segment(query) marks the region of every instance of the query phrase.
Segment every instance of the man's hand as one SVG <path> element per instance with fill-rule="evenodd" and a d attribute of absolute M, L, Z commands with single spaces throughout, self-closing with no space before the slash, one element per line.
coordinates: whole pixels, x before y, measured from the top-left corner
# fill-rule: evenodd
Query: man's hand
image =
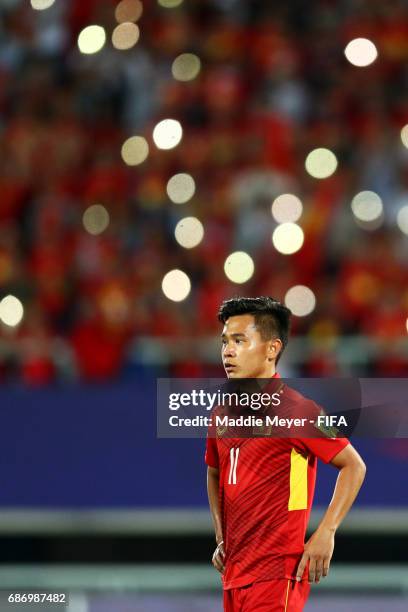
<path fill-rule="evenodd" d="M 213 554 L 212 559 L 212 563 L 215 568 L 221 573 L 224 573 L 225 568 L 224 565 L 224 561 L 225 555 L 224 544 L 222 540 L 217 546 Z"/>
<path fill-rule="evenodd" d="M 299 582 L 309 561 L 309 574 L 308 579 L 310 583 L 314 582 L 319 583 L 321 577 L 326 577 L 329 571 L 330 563 L 334 548 L 334 530 L 326 528 L 318 528 L 305 545 L 304 552 L 298 567 L 296 578 Z"/>

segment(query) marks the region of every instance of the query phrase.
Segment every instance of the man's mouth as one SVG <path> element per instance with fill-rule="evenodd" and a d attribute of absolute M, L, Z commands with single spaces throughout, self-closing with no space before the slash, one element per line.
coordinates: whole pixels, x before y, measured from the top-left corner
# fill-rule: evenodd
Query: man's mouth
<path fill-rule="evenodd" d="M 228 362 L 226 362 L 225 364 L 224 362 L 224 367 L 227 372 L 232 371 L 236 368 L 236 365 L 232 364 Z"/>

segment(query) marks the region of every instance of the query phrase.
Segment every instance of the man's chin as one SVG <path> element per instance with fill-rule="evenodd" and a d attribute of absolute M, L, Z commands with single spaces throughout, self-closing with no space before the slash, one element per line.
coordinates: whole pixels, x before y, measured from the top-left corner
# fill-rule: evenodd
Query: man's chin
<path fill-rule="evenodd" d="M 241 378 L 238 371 L 235 369 L 227 371 L 226 372 L 227 378 L 230 379 Z"/>

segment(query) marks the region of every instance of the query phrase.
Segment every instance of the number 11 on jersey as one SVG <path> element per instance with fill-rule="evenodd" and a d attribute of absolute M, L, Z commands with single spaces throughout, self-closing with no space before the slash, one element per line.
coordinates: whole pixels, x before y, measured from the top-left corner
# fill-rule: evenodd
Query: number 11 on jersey
<path fill-rule="evenodd" d="M 230 468 L 229 475 L 228 484 L 233 484 L 233 485 L 237 484 L 237 468 L 239 453 L 239 447 L 235 448 L 236 447 L 232 447 L 230 450 Z"/>

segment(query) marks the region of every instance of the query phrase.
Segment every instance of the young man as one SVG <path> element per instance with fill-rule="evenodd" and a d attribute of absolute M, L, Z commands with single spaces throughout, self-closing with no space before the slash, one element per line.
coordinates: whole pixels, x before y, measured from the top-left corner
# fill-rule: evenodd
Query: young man
<path fill-rule="evenodd" d="M 309 594 L 310 584 L 327 576 L 334 547 L 334 538 L 336 530 L 354 502 L 365 476 L 365 466 L 360 456 L 345 438 L 247 438 L 207 437 L 206 462 L 208 466 L 208 494 L 217 545 L 212 560 L 214 567 L 222 574 L 225 612 L 301 612 Z M 283 305 L 270 297 L 236 298 L 224 302 L 220 307 L 219 319 L 224 325 L 222 336 L 222 360 L 228 379 L 277 379 L 276 365 L 288 341 L 291 312 Z M 317 530 L 305 544 L 304 539 L 313 499 L 317 458 L 333 465 L 339 472 L 332 500 Z"/>

